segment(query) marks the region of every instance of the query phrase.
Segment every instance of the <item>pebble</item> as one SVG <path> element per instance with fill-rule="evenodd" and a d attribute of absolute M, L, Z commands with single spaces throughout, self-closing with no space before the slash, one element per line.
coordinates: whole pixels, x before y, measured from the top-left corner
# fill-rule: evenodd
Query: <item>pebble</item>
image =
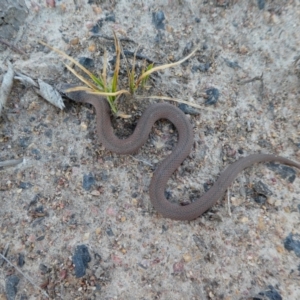
<path fill-rule="evenodd" d="M 277 300 L 282 300 L 282 298 L 280 294 L 278 292 L 273 286 L 269 285 L 268 288 L 268 290 L 258 293 L 260 294 L 257 295 L 262 296 L 266 298 L 264 298 L 258 297 L 260 298 L 253 297 L 253 299 L 260 299 Z"/>
<path fill-rule="evenodd" d="M 93 68 L 95 64 L 94 65 L 94 60 L 90 58 L 86 57 L 80 57 L 79 59 L 79 63 L 83 66 L 87 68 Z"/>
<path fill-rule="evenodd" d="M 75 250 L 75 252 L 72 258 L 72 261 L 75 266 L 75 276 L 78 278 L 83 277 L 86 273 L 86 269 L 88 266 L 88 262 L 92 261 L 91 260 L 91 259 L 88 249 L 85 245 L 79 245 Z"/>
<path fill-rule="evenodd" d="M 28 189 L 32 187 L 33 185 L 29 182 L 20 182 L 19 186 L 18 187 L 22 189 Z"/>
<path fill-rule="evenodd" d="M 291 167 L 284 165 L 276 163 L 269 163 L 267 164 L 266 164 L 269 169 L 274 171 L 278 174 L 284 179 L 285 179 L 291 183 L 292 183 L 295 181 L 296 177 L 296 171 Z"/>
<path fill-rule="evenodd" d="M 267 185 L 262 182 L 263 181 L 259 181 L 254 184 L 253 189 L 255 190 L 256 194 L 254 198 L 255 202 L 256 202 L 259 204 L 263 204 L 266 202 L 267 198 L 267 196 L 271 196 L 272 194 L 272 192 L 268 189 Z"/>
<path fill-rule="evenodd" d="M 186 114 L 195 115 L 199 115 L 200 113 L 199 111 L 192 107 L 186 104 L 182 103 L 178 105 L 178 108 L 184 112 Z"/>
<path fill-rule="evenodd" d="M 183 256 L 183 260 L 186 262 L 190 262 L 192 259 L 191 255 L 189 254 L 184 254 Z"/>
<path fill-rule="evenodd" d="M 91 174 L 93 173 L 88 173 L 90 174 L 85 174 L 83 177 L 83 184 L 82 184 L 84 189 L 87 191 L 89 191 L 92 186 L 95 182 L 95 179 L 93 175 Z"/>
<path fill-rule="evenodd" d="M 155 26 L 157 30 L 164 30 L 165 28 L 164 19 L 165 21 L 165 16 L 163 11 L 158 11 L 152 14 L 152 22 Z"/>
<path fill-rule="evenodd" d="M 286 250 L 290 251 L 294 251 L 297 257 L 300 257 L 300 235 L 298 234 L 294 234 L 290 233 L 285 239 L 284 242 L 284 246 Z"/>
<path fill-rule="evenodd" d="M 265 8 L 265 0 L 257 0 L 257 4 L 259 9 L 262 10 Z"/>
<path fill-rule="evenodd" d="M 212 105 L 216 104 L 219 98 L 219 90 L 215 88 L 211 88 L 206 90 L 207 100 L 205 102 L 206 105 Z"/>
<path fill-rule="evenodd" d="M 20 279 L 15 275 L 11 275 L 6 278 L 5 286 L 6 292 L 7 300 L 14 300 L 16 296 L 17 292 L 17 286 L 19 282 Z"/>

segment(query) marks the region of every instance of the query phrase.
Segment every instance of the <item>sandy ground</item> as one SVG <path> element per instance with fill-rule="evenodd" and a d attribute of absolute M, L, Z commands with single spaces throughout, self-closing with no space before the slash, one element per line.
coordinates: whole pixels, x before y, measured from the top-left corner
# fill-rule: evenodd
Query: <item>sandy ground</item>
<path fill-rule="evenodd" d="M 192 222 L 165 219 L 154 210 L 149 200 L 148 187 L 155 166 L 172 148 L 176 141 L 175 129 L 167 122 L 157 122 L 146 144 L 136 155 L 122 156 L 111 153 L 98 143 L 95 134 L 95 114 L 92 107 L 78 105 L 68 100 L 64 111 L 59 110 L 32 91 L 16 81 L 0 123 L 0 161 L 24 157 L 24 162 L 18 166 L 0 169 L 0 252 L 34 282 L 35 287 L 15 269 L 0 260 L 0 299 L 6 299 L 8 277 L 14 275 L 19 278 L 16 299 L 46 299 L 36 287 L 41 286 L 52 299 L 288 299 L 300 299 L 300 252 L 295 251 L 299 245 L 300 195 L 300 173 L 296 171 L 295 182 L 261 163 L 242 172 L 226 194 L 211 210 Z M 123 48 L 130 51 L 142 50 L 142 54 L 161 64 L 179 60 L 198 46 L 200 50 L 187 63 L 152 76 L 149 82 L 151 89 L 140 94 L 169 96 L 184 99 L 202 106 L 199 115 L 188 115 L 194 128 L 195 140 L 192 152 L 169 182 L 167 192 L 172 202 L 177 199 L 192 200 L 205 192 L 205 188 L 215 181 L 225 167 L 240 157 L 259 152 L 278 154 L 300 162 L 300 114 L 299 97 L 300 87 L 294 62 L 300 50 L 300 1 L 266 1 L 263 9 L 263 1 L 125 1 L 56 1 L 56 8 L 46 7 L 45 1 L 37 1 L 38 7 L 26 1 L 30 12 L 16 46 L 26 52 L 27 57 L 7 48 L 0 55 L 0 60 L 10 60 L 15 69 L 36 79 L 40 78 L 53 85 L 63 82 L 76 82 L 75 78 L 65 69 L 61 58 L 38 43 L 41 39 L 76 58 L 87 57 L 94 60 L 93 72 L 101 70 L 103 63 L 103 47 L 108 50 L 108 61 L 114 57 L 113 42 L 107 38 L 91 37 L 91 25 L 99 24 L 98 33 L 112 38 L 112 29 L 116 30 L 118 37 L 133 40 L 122 42 Z M 134 117 L 127 120 L 114 120 L 120 136 L 128 133 L 150 100 L 122 101 L 120 106 Z M 76 279 L 72 258 L 78 245 L 86 245 L 90 258 L 85 276 Z M 219 90 L 218 103 L 206 106 L 206 91 L 212 88 Z M 254 187 L 261 182 L 269 191 L 265 197 L 255 195 Z M 286 250 L 286 237 L 292 238 L 295 247 Z M 165 19 L 155 27 L 153 14 L 161 18 L 163 12 Z M 92 184 L 89 190 L 83 188 L 84 177 Z M 122 82 L 126 80 L 126 70 L 123 63 L 121 75 Z M 263 75 L 262 80 L 249 80 Z"/>

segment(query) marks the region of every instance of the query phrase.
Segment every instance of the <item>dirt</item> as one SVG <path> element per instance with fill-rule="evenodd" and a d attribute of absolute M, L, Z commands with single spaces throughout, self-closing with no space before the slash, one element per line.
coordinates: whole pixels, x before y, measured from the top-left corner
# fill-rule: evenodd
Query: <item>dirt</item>
<path fill-rule="evenodd" d="M 300 181 L 299 171 L 286 170 L 288 177 L 264 164 L 257 164 L 241 173 L 223 198 L 208 212 L 192 222 L 165 219 L 154 210 L 149 199 L 148 188 L 154 167 L 169 153 L 176 142 L 176 132 L 171 124 L 162 121 L 156 124 L 145 146 L 134 156 L 121 156 L 107 151 L 97 140 L 95 132 L 95 114 L 93 108 L 66 100 L 66 109 L 62 111 L 44 100 L 31 89 L 16 81 L 3 113 L 0 125 L 0 161 L 24 158 L 23 164 L 0 169 L 0 252 L 24 274 L 0 259 L 0 299 L 6 299 L 8 277 L 17 275 L 16 299 L 44 299 L 39 286 L 53 299 L 255 299 L 300 299 L 299 279 L 300 261 L 299 253 Z M 273 153 L 300 162 L 300 87 L 296 61 L 300 47 L 300 1 L 137 1 L 56 1 L 56 7 L 46 6 L 46 1 L 25 1 L 30 13 L 12 43 L 27 54 L 21 54 L 8 47 L 0 53 L 3 75 L 7 59 L 12 62 L 14 69 L 35 79 L 42 79 L 54 86 L 61 82 L 79 83 L 67 70 L 61 57 L 37 42 L 42 40 L 76 58 L 87 57 L 93 60 L 92 72 L 102 72 L 104 48 L 108 51 L 108 61 L 114 58 L 113 29 L 122 41 L 123 49 L 134 52 L 138 50 L 159 65 L 180 60 L 195 48 L 199 49 L 193 57 L 181 65 L 153 75 L 148 82 L 149 90 L 139 90 L 138 95 L 160 95 L 186 100 L 201 106 L 200 115 L 187 115 L 194 127 L 195 140 L 192 152 L 171 178 L 167 190 L 170 201 L 191 201 L 204 193 L 225 167 L 240 157 L 253 153 Z M 121 98 L 119 106 L 133 118 L 113 121 L 120 135 L 129 134 L 142 111 L 148 104 L 159 100 L 133 100 Z M 85 245 L 86 274 L 78 279 L 72 258 L 80 245 Z M 120 88 L 125 87 L 127 78 L 125 63 L 122 59 Z M 207 90 L 219 91 L 217 102 L 208 104 Z M 261 185 L 269 193 L 255 193 L 255 185 Z M 99 37 L 92 37 L 91 30 L 97 22 Z M 110 75 L 113 70 L 113 63 L 108 63 Z M 137 59 L 138 66 L 142 67 L 144 61 Z"/>

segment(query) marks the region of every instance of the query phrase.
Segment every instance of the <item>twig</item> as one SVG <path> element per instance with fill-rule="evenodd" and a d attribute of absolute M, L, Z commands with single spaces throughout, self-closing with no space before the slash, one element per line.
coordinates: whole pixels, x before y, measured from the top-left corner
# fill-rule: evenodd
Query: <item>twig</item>
<path fill-rule="evenodd" d="M 8 167 L 17 165 L 23 162 L 23 158 L 19 159 L 17 159 L 11 160 L 1 161 L 0 163 L 0 167 Z"/>
<path fill-rule="evenodd" d="M 258 80 L 262 82 L 263 82 L 263 74 L 260 76 L 256 76 L 251 79 L 239 82 L 238 83 L 239 85 L 243 85 L 254 81 Z"/>
<path fill-rule="evenodd" d="M 7 243 L 3 252 L 3 255 L 6 256 L 8 252 L 9 248 L 9 243 Z M 4 262 L 3 258 L 1 262 L 0 263 L 1 268 L 2 267 L 4 263 Z"/>
<path fill-rule="evenodd" d="M 22 50 L 16 47 L 5 40 L 1 39 L 0 38 L 0 43 L 1 43 L 9 47 L 16 52 L 18 52 L 20 54 L 26 55 L 26 53 Z"/>
<path fill-rule="evenodd" d="M 100 37 L 105 39 L 114 41 L 114 37 L 113 36 L 109 36 L 99 33 L 94 33 L 96 34 L 92 34 L 91 37 Z M 130 42 L 135 43 L 132 39 L 126 38 L 118 38 L 119 41 Z"/>
<path fill-rule="evenodd" d="M 13 264 L 4 256 L 0 253 L 0 257 L 4 260 L 11 266 L 13 267 L 29 281 L 33 286 L 41 291 L 43 295 L 44 295 L 48 298 L 50 298 L 48 294 L 42 289 L 37 285 L 35 283 L 31 278 L 21 271 L 18 267 Z"/>
<path fill-rule="evenodd" d="M 7 65 L 8 63 L 8 69 L 6 73 L 3 78 L 2 84 L 0 88 L 0 114 L 1 116 L 2 109 L 5 105 L 12 88 L 13 83 L 14 71 L 11 63 L 8 60 Z"/>

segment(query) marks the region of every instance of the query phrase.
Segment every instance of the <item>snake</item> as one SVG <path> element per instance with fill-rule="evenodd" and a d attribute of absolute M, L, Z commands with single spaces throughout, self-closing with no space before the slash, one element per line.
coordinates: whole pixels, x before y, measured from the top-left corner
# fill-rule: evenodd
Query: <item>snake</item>
<path fill-rule="evenodd" d="M 256 153 L 241 158 L 230 165 L 222 172 L 217 180 L 209 190 L 199 198 L 187 205 L 181 205 L 169 202 L 165 195 L 166 186 L 170 177 L 190 153 L 192 149 L 194 138 L 192 125 L 184 113 L 184 112 L 175 106 L 167 103 L 160 103 L 150 104 L 139 119 L 133 132 L 128 138 L 121 139 L 116 136 L 111 122 L 111 111 L 107 100 L 99 95 L 89 94 L 84 91 L 67 91 L 74 86 L 67 84 L 62 84 L 61 89 L 67 97 L 76 102 L 91 104 L 95 108 L 96 114 L 96 124 L 97 136 L 100 142 L 106 149 L 118 154 L 134 154 L 145 144 L 155 122 L 161 119 L 165 119 L 169 121 L 176 127 L 178 134 L 178 140 L 176 145 L 171 154 L 165 157 L 157 166 L 152 176 L 149 188 L 150 200 L 156 211 L 164 217 L 176 220 L 186 220 L 190 221 L 196 219 L 213 206 L 225 193 L 228 188 L 236 178 L 240 172 L 256 163 L 269 162 L 277 162 L 300 169 L 300 164 L 287 158 L 271 154 Z"/>

